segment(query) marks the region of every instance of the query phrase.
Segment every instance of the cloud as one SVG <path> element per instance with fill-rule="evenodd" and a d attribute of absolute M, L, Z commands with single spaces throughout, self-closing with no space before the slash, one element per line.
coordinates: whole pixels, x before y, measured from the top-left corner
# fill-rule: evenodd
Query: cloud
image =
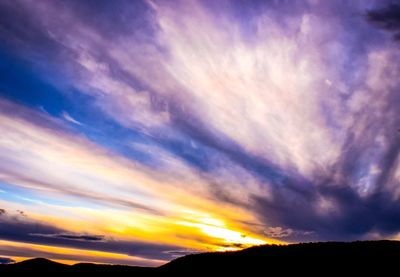
<path fill-rule="evenodd" d="M 104 238 L 104 236 L 94 235 L 80 234 L 62 233 L 59 233 L 55 234 L 28 234 L 32 236 L 47 237 L 58 238 L 71 240 L 86 241 L 102 241 Z"/>
<path fill-rule="evenodd" d="M 75 137 L 66 130 L 63 131 L 60 123 L 40 113 L 33 112 L 8 102 L 0 102 L 3 108 L 1 114 L 2 120 L 1 127 L 8 135 L 2 140 L 3 146 L 2 151 L 11 155 L 2 157 L 2 180 L 36 188 L 51 192 L 59 191 L 80 198 L 87 198 L 95 201 L 112 203 L 116 205 L 156 212 L 153 208 L 143 204 L 135 203 L 134 198 L 139 196 L 138 192 L 129 200 L 120 191 L 120 197 L 106 192 L 111 190 L 113 186 L 100 186 L 96 183 L 109 183 L 120 187 L 128 180 L 122 181 L 121 177 L 114 178 L 110 168 L 122 167 L 125 174 L 135 167 L 128 160 L 116 162 L 108 158 L 109 154 L 83 138 Z M 101 182 L 98 176 L 89 177 L 91 166 L 102 167 L 106 176 Z M 26 152 L 22 151 L 20 143 L 25 139 L 30 146 L 31 155 L 29 159 Z M 19 117 L 15 117 L 8 114 L 8 109 L 19 109 Z M 70 158 L 83 163 L 79 166 L 70 162 Z M 15 170 L 15 162 L 26 170 Z M 79 182 L 71 180 L 75 178 L 81 179 L 80 175 L 85 177 Z M 31 123 L 37 120 L 41 127 Z M 7 143 L 9 139 L 15 139 L 12 144 Z M 92 156 L 91 151 L 96 152 L 97 157 Z M 100 164 L 101 156 L 105 163 Z M 54 171 L 49 170 L 51 163 Z M 40 151 L 44 156 L 37 156 Z M 61 152 L 68 156 L 60 156 Z M 30 122 L 26 120 L 31 117 Z M 135 170 L 128 174 L 132 174 Z"/>
<path fill-rule="evenodd" d="M 252 218 L 247 212 L 216 201 L 207 189 L 211 182 L 225 183 L 238 190 L 231 195 L 242 198 L 244 189 L 237 183 L 231 183 L 230 171 L 222 172 L 220 177 L 204 176 L 177 157 L 169 152 L 151 145 L 145 146 L 131 146 L 155 154 L 159 160 L 159 166 L 154 169 L 120 156 L 88 141 L 85 137 L 72 133 L 61 120 L 7 101 L 1 101 L 0 127 L 6 135 L 0 139 L 1 152 L 10 154 L 1 157 L 2 162 L 0 168 L 4 203 L 9 206 L 14 205 L 14 210 L 23 208 L 31 211 L 29 216 L 38 222 L 31 222 L 18 212 L 18 221 L 6 222 L 2 231 L 3 239 L 40 244 L 47 244 L 121 253 L 127 253 L 137 256 L 165 260 L 173 257 L 163 250 L 178 249 L 177 245 L 186 249 L 215 249 L 226 239 L 212 232 L 206 234 L 201 221 L 205 218 L 228 218 L 217 231 L 234 234 L 233 241 L 242 240 L 238 234 L 242 232 L 248 233 L 249 239 L 244 241 L 250 242 L 255 239 L 251 232 L 244 231 L 239 219 Z M 195 225 L 184 225 L 188 220 L 193 221 L 191 213 L 201 213 Z M 116 237 L 114 243 L 104 237 L 102 241 L 93 239 L 112 234 Z M 249 174 L 247 186 L 257 187 Z M 244 170 L 237 168 L 238 175 Z M 156 242 L 152 241 L 155 236 L 159 237 Z"/>
<path fill-rule="evenodd" d="M 21 242 L 43 245 L 63 246 L 66 247 L 124 254 L 148 259 L 159 260 L 170 260 L 172 257 L 169 250 L 180 250 L 177 246 L 164 244 L 129 241 L 124 241 L 113 238 L 109 236 L 96 235 L 87 233 L 79 234 L 35 220 L 19 215 L 9 214 L 0 216 L 0 239 Z"/>
<path fill-rule="evenodd" d="M 184 256 L 194 254 L 200 253 L 199 251 L 191 250 L 169 250 L 165 252 L 169 253 L 168 254 L 172 255 L 173 259 L 174 259 Z"/>
<path fill-rule="evenodd" d="M 72 117 L 71 116 L 71 115 L 66 112 L 63 112 L 61 115 L 64 119 L 74 124 L 82 126 L 81 125 L 83 124 Z"/>
<path fill-rule="evenodd" d="M 74 135 L 60 122 L 40 112 L 33 111 L 6 101 L 0 102 L 2 107 L 0 127 L 6 134 L 0 142 L 1 151 L 8 154 L 1 157 L 1 180 L 6 183 L 11 184 L 45 195 L 69 197 L 79 202 L 88 201 L 116 208 L 136 209 L 145 213 L 151 213 L 157 215 L 164 215 L 170 208 L 164 203 L 175 201 L 183 195 L 190 195 L 190 197 L 184 197 L 181 202 L 191 198 L 191 203 L 196 203 L 195 199 L 203 200 L 202 194 L 208 194 L 204 189 L 204 179 L 174 155 L 153 146 L 157 151 L 153 153 L 159 160 L 160 167 L 154 169 L 146 167 L 128 159 L 121 157 L 98 146 L 81 136 Z M 191 183 L 190 189 L 186 185 L 186 181 Z"/>
<path fill-rule="evenodd" d="M 15 260 L 14 260 L 10 258 L 4 257 L 0 257 L 0 264 L 10 264 L 15 263 Z"/>
<path fill-rule="evenodd" d="M 368 11 L 367 16 L 367 20 L 374 24 L 378 27 L 389 32 L 393 33 L 394 39 L 396 40 L 400 40 L 400 5 L 393 3 L 388 6 L 378 9 Z"/>
<path fill-rule="evenodd" d="M 291 229 L 284 229 L 280 227 L 269 227 L 265 232 L 268 237 L 280 238 L 284 238 L 292 235 L 293 234 L 293 230 Z"/>
<path fill-rule="evenodd" d="M 360 238 L 375 230 L 386 236 L 395 232 L 396 224 L 390 223 L 398 211 L 397 196 L 391 196 L 392 186 L 398 182 L 390 176 L 397 171 L 398 137 L 396 131 L 399 124 L 396 116 L 398 97 L 398 52 L 387 39 L 379 48 L 375 46 L 376 37 L 366 38 L 371 28 L 362 16 L 355 16 L 354 11 L 365 11 L 365 7 L 353 5 L 339 18 L 328 14 L 330 10 L 318 11 L 299 6 L 291 13 L 267 11 L 251 18 L 252 31 L 244 38 L 241 32 L 242 26 L 229 20 L 229 15 L 215 17 L 206 5 L 195 3 L 196 8 L 187 10 L 185 6 L 178 8 L 157 2 L 153 5 L 160 28 L 159 38 L 169 50 L 168 68 L 170 76 L 182 86 L 186 94 L 180 98 L 180 105 L 186 105 L 178 121 L 184 130 L 226 156 L 236 164 L 261 177 L 262 186 L 267 187 L 267 196 L 254 193 L 251 197 L 256 211 L 266 225 L 295 230 L 291 235 L 295 240 Z M 214 190 L 220 200 L 233 203 L 229 189 L 221 186 Z M 378 163 L 380 171 L 371 170 Z M 385 210 L 383 214 L 374 211 Z"/>

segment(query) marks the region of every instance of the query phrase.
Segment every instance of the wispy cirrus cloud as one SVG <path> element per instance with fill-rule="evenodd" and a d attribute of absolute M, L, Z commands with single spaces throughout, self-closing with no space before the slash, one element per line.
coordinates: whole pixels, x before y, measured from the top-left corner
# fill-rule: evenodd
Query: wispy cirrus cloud
<path fill-rule="evenodd" d="M 65 112 L 64 111 L 61 115 L 65 120 L 74 124 L 79 125 L 80 125 L 81 127 L 82 123 L 73 118 L 69 113 Z"/>

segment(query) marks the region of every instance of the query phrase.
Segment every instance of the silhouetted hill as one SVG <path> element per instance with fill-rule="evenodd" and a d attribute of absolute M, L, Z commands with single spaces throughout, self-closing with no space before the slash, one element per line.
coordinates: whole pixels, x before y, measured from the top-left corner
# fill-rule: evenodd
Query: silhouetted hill
<path fill-rule="evenodd" d="M 315 275 L 319 273 L 323 275 L 331 273 L 340 274 L 344 274 L 350 271 L 359 273 L 366 272 L 382 272 L 391 269 L 398 271 L 398 267 L 400 260 L 400 241 L 361 241 L 359 242 L 336 242 L 293 244 L 294 245 L 280 246 L 274 245 L 253 247 L 240 251 L 220 253 L 205 253 L 185 256 L 172 261 L 169 263 L 160 267 L 161 272 L 174 274 L 178 273 L 186 275 L 196 272 L 198 274 L 209 274 L 212 272 L 222 274 L 234 274 L 240 272 L 250 272 L 255 273 L 259 276 L 275 273 L 305 273 Z"/>
<path fill-rule="evenodd" d="M 40 269 L 44 268 L 57 270 L 60 269 L 64 269 L 68 267 L 67 265 L 49 260 L 44 258 L 33 258 L 35 259 L 26 260 L 16 264 L 12 264 L 8 266 L 11 267 L 18 267 L 30 269 L 30 270 L 35 269 Z"/>
<path fill-rule="evenodd" d="M 128 276 L 136 276 L 146 274 L 156 270 L 155 268 L 139 267 L 133 266 L 100 264 L 82 263 L 78 263 L 71 266 L 42 258 L 36 258 L 28 260 L 13 264 L 0 265 L 0 276 L 3 276 L 2 273 L 14 274 L 21 274 L 28 273 L 36 276 L 36 274 L 40 275 L 55 274 L 60 275 L 83 276 L 89 274 L 94 274 L 107 275 L 111 276 L 115 274 L 118 276 L 124 276 L 128 273 Z"/>
<path fill-rule="evenodd" d="M 18 273 L 22 274 L 28 272 L 32 273 L 36 273 L 36 272 L 41 274 L 46 273 L 52 273 L 63 272 L 68 270 L 69 266 L 64 264 L 55 262 L 47 259 L 41 258 L 36 258 L 27 260 L 14 264 L 0 265 L 0 273 L 7 272 Z"/>
<path fill-rule="evenodd" d="M 359 242 L 336 242 L 296 244 L 284 246 L 269 245 L 254 247 L 240 251 L 217 253 L 206 253 L 189 255 L 177 259 L 157 268 L 133 267 L 116 265 L 78 264 L 71 266 L 53 262 L 45 259 L 34 259 L 14 264 L 0 266 L 0 274 L 5 273 L 11 274 L 16 273 L 43 274 L 50 273 L 80 276 L 91 274 L 99 274 L 109 276 L 189 276 L 208 275 L 215 276 L 216 274 L 224 276 L 241 273 L 247 273 L 253 276 L 269 276 L 276 274 L 294 273 L 321 276 L 335 274 L 345 275 L 349 273 L 368 274 L 377 274 L 382 275 L 385 271 L 398 276 L 400 256 L 400 241 L 361 241 Z"/>

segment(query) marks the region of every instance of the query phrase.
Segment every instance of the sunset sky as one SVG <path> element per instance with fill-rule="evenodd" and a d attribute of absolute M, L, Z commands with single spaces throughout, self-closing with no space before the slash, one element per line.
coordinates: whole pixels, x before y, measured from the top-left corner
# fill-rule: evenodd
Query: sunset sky
<path fill-rule="evenodd" d="M 233 250 L 261 244 L 335 240 L 400 239 L 400 45 L 400 6 L 393 1 L 343 0 L 200 1 L 70 0 L 2 0 L 0 4 L 0 257 L 17 261 L 34 257 L 43 257 L 68 263 L 91 262 L 156 266 L 188 253 Z"/>

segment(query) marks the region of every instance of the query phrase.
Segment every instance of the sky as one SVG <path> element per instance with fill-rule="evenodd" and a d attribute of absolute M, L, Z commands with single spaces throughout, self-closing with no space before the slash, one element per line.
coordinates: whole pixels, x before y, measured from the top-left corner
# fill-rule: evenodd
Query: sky
<path fill-rule="evenodd" d="M 400 3 L 396 1 L 340 0 L 203 1 L 3 0 L 0 4 L 0 263 L 43 257 L 68 263 L 85 262 L 156 266 L 188 253 L 235 250 L 259 244 L 338 240 L 400 239 L 400 93 Z"/>

